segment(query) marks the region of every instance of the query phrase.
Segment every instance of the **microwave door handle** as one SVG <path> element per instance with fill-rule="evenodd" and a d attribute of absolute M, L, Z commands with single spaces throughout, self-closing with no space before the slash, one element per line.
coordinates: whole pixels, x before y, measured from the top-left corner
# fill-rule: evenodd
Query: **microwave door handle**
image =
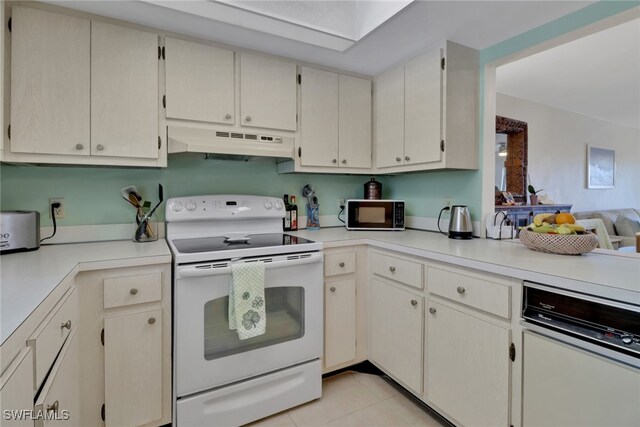
<path fill-rule="evenodd" d="M 232 270 L 231 265 L 243 261 L 239 260 L 225 263 L 228 265 L 211 268 L 205 268 L 210 265 L 223 264 L 221 263 L 215 263 L 185 266 L 179 266 L 176 271 L 176 276 L 180 278 L 195 277 L 214 276 L 218 275 L 231 274 Z M 324 255 L 320 252 L 305 254 L 285 256 L 281 256 L 285 259 L 265 262 L 265 269 L 269 270 L 278 268 L 289 267 L 308 264 L 322 261 Z M 261 259 L 269 260 L 265 257 Z"/>

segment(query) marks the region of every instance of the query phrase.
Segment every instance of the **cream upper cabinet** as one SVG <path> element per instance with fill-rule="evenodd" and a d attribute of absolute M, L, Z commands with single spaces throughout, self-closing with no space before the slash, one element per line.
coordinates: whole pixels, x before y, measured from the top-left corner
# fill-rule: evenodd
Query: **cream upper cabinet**
<path fill-rule="evenodd" d="M 478 146 L 479 58 L 477 51 L 448 41 L 442 45 L 416 56 L 402 66 L 389 70 L 376 78 L 375 121 L 376 125 L 375 148 L 376 167 L 387 173 L 447 168 L 456 169 L 478 169 Z"/>
<path fill-rule="evenodd" d="M 300 108 L 300 135 L 296 163 L 296 170 L 314 172 L 331 172 L 337 169 L 352 173 L 352 169 L 371 169 L 371 81 L 363 79 L 302 66 L 301 71 Z"/>
<path fill-rule="evenodd" d="M 224 124 L 235 124 L 234 57 L 233 51 L 203 44 L 166 37 L 165 42 L 166 115 L 167 118 L 188 120 Z"/>
<path fill-rule="evenodd" d="M 91 29 L 91 154 L 101 156 L 145 158 L 157 158 L 159 150 L 158 143 L 158 35 L 110 24 L 93 21 Z"/>
<path fill-rule="evenodd" d="M 241 113 L 240 124 L 246 126 L 293 131 L 297 130 L 297 120 L 296 116 L 297 110 L 297 69 L 296 64 L 269 57 L 244 53 L 240 53 L 240 109 Z"/>
<path fill-rule="evenodd" d="M 10 151 L 16 153 L 34 153 L 85 156 L 90 154 L 90 20 L 23 7 L 14 6 L 12 10 L 11 57 L 11 120 Z"/>
<path fill-rule="evenodd" d="M 332 72 L 323 71 L 307 67 L 301 67 L 301 92 L 300 155 L 300 164 L 306 166 L 338 166 L 339 126 L 339 75 Z"/>

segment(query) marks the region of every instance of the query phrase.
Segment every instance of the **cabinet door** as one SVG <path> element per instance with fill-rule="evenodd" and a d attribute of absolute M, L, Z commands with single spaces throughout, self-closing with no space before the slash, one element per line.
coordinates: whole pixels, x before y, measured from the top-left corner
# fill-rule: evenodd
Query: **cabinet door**
<path fill-rule="evenodd" d="M 233 51 L 168 37 L 165 40 L 166 112 L 166 117 L 170 118 L 229 124 L 233 124 L 235 107 L 234 96 L 234 55 Z"/>
<path fill-rule="evenodd" d="M 404 67 L 400 66 L 381 74 L 376 80 L 375 103 L 375 127 L 376 131 L 375 154 L 377 167 L 386 167 L 403 165 L 404 146 Z"/>
<path fill-rule="evenodd" d="M 426 396 L 432 404 L 462 425 L 493 426 L 509 426 L 509 410 L 510 362 L 508 356 L 510 337 L 509 330 L 435 302 L 428 301 L 426 360 Z"/>
<path fill-rule="evenodd" d="M 11 151 L 21 153 L 90 155 L 90 21 L 29 8 L 14 6 L 12 11 L 11 82 Z"/>
<path fill-rule="evenodd" d="M 370 299 L 370 358 L 395 379 L 401 382 L 420 395 L 422 390 L 423 344 L 422 338 L 423 326 L 423 298 L 412 293 L 387 284 L 375 278 L 371 278 Z"/>
<path fill-rule="evenodd" d="M 441 157 L 440 141 L 441 137 L 442 82 L 441 55 L 441 50 L 437 48 L 426 52 L 407 62 L 405 66 L 405 111 L 404 164 L 413 164 L 440 161 Z"/>
<path fill-rule="evenodd" d="M 371 81 L 344 75 L 339 75 L 339 166 L 355 168 L 371 168 L 371 121 L 372 117 L 371 106 Z"/>
<path fill-rule="evenodd" d="M 345 280 L 333 281 L 325 284 L 325 338 L 324 361 L 325 368 L 329 368 L 336 365 L 347 362 L 356 358 L 356 283 L 354 278 Z"/>
<path fill-rule="evenodd" d="M 305 166 L 321 166 L 338 167 L 338 147 L 339 97 L 339 79 L 338 74 L 306 67 L 302 67 L 301 72 L 302 79 L 301 90 L 300 144 L 301 152 L 300 163 Z"/>
<path fill-rule="evenodd" d="M 80 426 L 85 425 L 80 418 L 81 399 L 80 392 L 79 357 L 80 348 L 77 330 L 73 330 L 61 350 L 40 392 L 34 406 L 36 413 L 41 412 L 48 416 L 36 420 L 35 427 L 60 426 Z M 44 419 L 50 417 L 56 419 Z"/>
<path fill-rule="evenodd" d="M 241 125 L 247 126 L 295 131 L 297 126 L 296 120 L 297 100 L 297 77 L 295 64 L 267 57 L 242 53 L 240 57 L 240 89 Z"/>
<path fill-rule="evenodd" d="M 105 346 L 105 403 L 106 413 L 105 420 L 106 426 L 136 426 L 159 420 L 162 416 L 162 310 L 157 310 L 105 318 L 104 324 Z"/>
<path fill-rule="evenodd" d="M 15 412 L 8 412 L 13 415 L 22 410 L 33 410 L 34 387 L 33 372 L 33 352 L 31 348 L 27 347 L 22 350 L 0 378 L 0 413 L 2 417 L 2 425 L 5 427 L 25 427 L 29 426 L 33 427 L 33 421 L 25 417 L 13 416 L 7 417 L 6 411 L 17 411 Z"/>
<path fill-rule="evenodd" d="M 101 156 L 141 158 L 158 158 L 158 38 L 156 34 L 141 31 L 119 26 L 93 21 L 91 28 L 91 154 Z"/>

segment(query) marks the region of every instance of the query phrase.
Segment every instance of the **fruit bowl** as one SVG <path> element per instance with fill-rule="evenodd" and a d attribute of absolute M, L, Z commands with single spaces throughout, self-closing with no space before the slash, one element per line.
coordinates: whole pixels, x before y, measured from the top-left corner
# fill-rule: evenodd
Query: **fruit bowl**
<path fill-rule="evenodd" d="M 598 247 L 598 236 L 590 232 L 586 232 L 582 234 L 567 235 L 540 233 L 524 229 L 520 231 L 519 238 L 522 243 L 529 248 L 537 251 L 549 253 L 572 255 L 577 255 L 589 252 Z"/>

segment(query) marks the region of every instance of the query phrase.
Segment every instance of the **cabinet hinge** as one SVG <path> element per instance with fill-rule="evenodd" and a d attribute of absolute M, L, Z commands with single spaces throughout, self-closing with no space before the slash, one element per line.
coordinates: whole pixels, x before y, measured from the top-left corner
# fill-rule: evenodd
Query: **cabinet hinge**
<path fill-rule="evenodd" d="M 102 421 L 105 421 L 105 404 L 103 403 L 101 407 L 101 417 Z"/>
<path fill-rule="evenodd" d="M 161 59 L 161 55 L 162 49 L 159 45 L 158 48 L 158 57 L 159 61 Z"/>
<path fill-rule="evenodd" d="M 101 331 L 100 337 L 101 343 L 104 347 L 104 327 Z"/>
<path fill-rule="evenodd" d="M 9 17 L 8 22 L 8 28 L 9 32 L 12 32 L 12 19 L 13 18 Z"/>
<path fill-rule="evenodd" d="M 445 150 L 445 144 L 444 140 L 441 140 L 440 147 L 441 152 L 444 152 Z"/>
<path fill-rule="evenodd" d="M 165 57 L 165 48 L 163 45 L 162 50 L 162 58 L 164 61 Z"/>
<path fill-rule="evenodd" d="M 8 128 L 8 138 L 10 141 L 11 137 L 11 126 L 9 123 Z"/>
<path fill-rule="evenodd" d="M 516 353 L 516 349 L 514 343 L 511 343 L 509 347 L 509 357 L 511 361 L 515 361 Z"/>
<path fill-rule="evenodd" d="M 162 148 L 161 147 L 161 138 L 162 137 L 158 136 L 158 149 Z"/>
<path fill-rule="evenodd" d="M 298 149 L 298 157 L 301 158 L 301 154 L 302 150 L 300 146 Z"/>
<path fill-rule="evenodd" d="M 297 82 L 300 86 L 301 84 L 302 78 L 301 74 L 298 74 L 297 77 Z"/>
<path fill-rule="evenodd" d="M 166 108 L 166 95 L 163 95 L 162 104 L 163 104 L 163 108 L 167 109 Z"/>
<path fill-rule="evenodd" d="M 445 68 L 445 58 L 443 58 L 445 57 L 441 58 L 441 69 L 444 70 Z"/>

